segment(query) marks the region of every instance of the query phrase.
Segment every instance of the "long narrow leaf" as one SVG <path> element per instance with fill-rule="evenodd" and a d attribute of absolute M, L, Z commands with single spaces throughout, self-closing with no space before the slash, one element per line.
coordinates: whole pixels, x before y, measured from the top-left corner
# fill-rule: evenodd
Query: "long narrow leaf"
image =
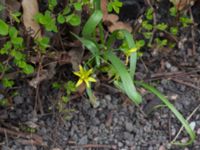
<path fill-rule="evenodd" d="M 94 12 L 90 17 L 86 23 L 83 28 L 82 35 L 84 37 L 91 37 L 92 33 L 94 33 L 95 30 L 98 24 L 101 22 L 103 15 L 101 11 L 102 10 L 95 10 Z"/>
<path fill-rule="evenodd" d="M 101 10 L 101 0 L 94 0 L 93 2 L 96 10 Z"/>
<path fill-rule="evenodd" d="M 130 74 L 132 78 L 133 80 L 134 78 L 136 68 L 137 58 L 137 52 L 133 52 L 130 57 L 130 69 L 129 67 L 130 71 Z M 134 48 L 136 47 L 135 43 L 133 39 L 133 37 L 127 30 L 123 30 L 120 32 L 123 32 L 125 37 L 126 42 L 127 41 L 129 48 L 129 49 Z"/>
<path fill-rule="evenodd" d="M 187 120 L 185 120 L 181 113 L 168 101 L 168 98 L 167 100 L 163 94 L 162 94 L 156 89 L 154 87 L 143 82 L 135 81 L 135 83 L 143 87 L 154 94 L 169 108 L 174 114 L 177 118 L 182 124 L 186 130 L 188 134 L 189 134 L 191 139 L 186 143 L 176 142 L 171 143 L 173 144 L 182 146 L 186 146 L 192 144 L 195 139 L 195 134 L 191 128 Z"/>
<path fill-rule="evenodd" d="M 128 44 L 128 47 L 129 49 L 137 47 L 136 46 L 132 36 L 128 31 L 124 30 L 118 30 L 114 32 L 110 35 L 110 36 L 107 42 L 107 46 L 109 50 L 110 49 L 113 43 L 116 39 L 118 32 L 121 32 L 124 36 L 124 37 Z M 137 56 L 137 52 L 135 52 L 131 54 L 130 59 L 130 66 L 129 68 L 131 77 L 133 78 L 131 79 L 134 79 L 135 69 L 136 71 Z"/>
<path fill-rule="evenodd" d="M 81 40 L 81 42 L 93 55 L 95 57 L 97 66 L 100 66 L 100 54 L 99 49 L 96 44 L 92 41 L 85 38 L 82 38 L 73 33 L 71 33 L 72 35 L 76 37 L 80 42 Z"/>
<path fill-rule="evenodd" d="M 141 95 L 137 92 L 135 86 L 134 87 L 133 81 L 125 66 L 118 57 L 117 57 L 110 51 L 109 51 L 105 53 L 105 57 L 107 57 L 107 59 L 111 62 L 113 66 L 116 70 L 120 77 L 122 82 L 123 88 L 128 97 L 137 104 L 140 104 L 142 101 Z"/>

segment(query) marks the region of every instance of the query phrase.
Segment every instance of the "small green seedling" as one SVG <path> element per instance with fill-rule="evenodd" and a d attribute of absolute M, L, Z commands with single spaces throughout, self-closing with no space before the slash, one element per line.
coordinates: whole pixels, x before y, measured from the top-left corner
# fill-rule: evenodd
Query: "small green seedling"
<path fill-rule="evenodd" d="M 57 28 L 55 19 L 53 18 L 51 12 L 47 10 L 44 14 L 40 13 L 36 14 L 35 19 L 37 22 L 44 26 L 47 31 L 51 31 L 56 32 L 59 30 Z"/>
<path fill-rule="evenodd" d="M 114 10 L 118 15 L 121 7 L 122 7 L 123 3 L 118 0 L 112 0 L 114 1 L 110 1 L 107 6 L 107 8 L 108 12 L 112 12 Z"/>

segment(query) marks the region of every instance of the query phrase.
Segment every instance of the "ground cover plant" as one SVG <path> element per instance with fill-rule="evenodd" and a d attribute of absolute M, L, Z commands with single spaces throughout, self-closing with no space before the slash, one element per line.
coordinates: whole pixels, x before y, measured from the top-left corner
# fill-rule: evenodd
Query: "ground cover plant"
<path fill-rule="evenodd" d="M 34 106 L 34 113 L 44 115 L 46 111 L 50 114 L 53 110 L 61 114 L 65 121 L 71 120 L 70 113 L 76 111 L 72 108 L 67 108 L 68 104 L 75 99 L 78 99 L 84 96 L 88 98 L 92 106 L 96 109 L 102 104 L 97 97 L 96 92 L 97 87 L 105 81 L 109 83 L 108 85 L 124 94 L 132 102 L 131 105 L 136 105 L 139 109 L 145 101 L 142 90 L 153 94 L 162 102 L 152 108 L 167 107 L 180 122 L 190 139 L 186 141 L 176 141 L 177 137 L 170 141 L 165 146 L 169 148 L 175 146 L 187 146 L 193 144 L 196 136 L 191 123 L 179 111 L 165 95 L 156 88 L 142 79 L 136 77 L 137 64 L 139 60 L 142 60 L 145 53 L 144 49 L 153 50 L 152 56 L 156 56 L 164 50 L 169 51 L 179 46 L 178 36 L 182 33 L 179 29 L 184 30 L 193 25 L 194 19 L 188 15 L 189 9 L 191 14 L 191 6 L 194 5 L 194 1 L 180 3 L 183 1 L 172 1 L 168 3 L 170 7 L 166 12 L 168 18 L 174 21 L 164 22 L 161 15 L 158 21 L 157 13 L 161 8 L 159 7 L 161 2 L 152 1 L 146 1 L 146 8 L 142 13 L 137 16 L 132 16 L 125 21 L 121 21 L 120 15 L 120 9 L 127 5 L 135 5 L 135 3 L 125 2 L 117 0 L 96 0 L 92 1 L 88 0 L 81 1 L 69 0 L 64 1 L 50 0 L 47 2 L 39 2 L 36 0 L 30 0 L 14 1 L 10 0 L 9 2 L 1 2 L 0 14 L 0 66 L 1 94 L 3 95 L 0 101 L 0 110 L 13 109 L 13 98 L 20 94 L 17 87 L 24 83 L 35 91 Z M 52 104 L 44 105 L 44 103 L 40 98 L 42 86 L 47 81 L 49 88 L 56 93 L 56 100 Z M 30 144 L 34 144 L 44 146 L 41 137 L 38 142 L 35 127 L 30 125 L 24 126 L 20 124 L 20 137 L 27 137 L 30 133 L 35 135 Z M 2 123 L 1 133 L 7 132 L 12 135 L 16 135 L 17 131 L 10 130 L 6 125 L 4 119 L 0 119 Z M 138 18 L 138 20 L 133 20 L 133 18 Z"/>

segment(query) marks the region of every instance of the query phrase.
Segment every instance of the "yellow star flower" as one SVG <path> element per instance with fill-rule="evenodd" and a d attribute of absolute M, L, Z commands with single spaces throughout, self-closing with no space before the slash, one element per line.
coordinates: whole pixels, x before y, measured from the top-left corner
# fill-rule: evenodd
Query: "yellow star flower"
<path fill-rule="evenodd" d="M 77 83 L 76 82 L 76 87 L 80 86 L 82 83 L 85 83 L 87 88 L 91 87 L 90 86 L 89 82 L 96 82 L 96 80 L 92 77 L 89 76 L 92 74 L 93 69 L 87 70 L 85 70 L 80 64 L 79 66 L 79 71 L 78 72 L 74 72 L 75 75 L 79 77 L 79 79 Z"/>
<path fill-rule="evenodd" d="M 139 48 L 135 47 L 130 49 L 124 52 L 127 54 L 125 55 L 130 56 L 134 51 L 135 53 L 138 49 Z"/>
<path fill-rule="evenodd" d="M 129 61 L 129 58 L 132 53 L 137 51 L 138 49 L 139 48 L 135 47 L 130 49 L 126 51 L 125 50 L 126 60 L 125 64 L 127 65 Z"/>

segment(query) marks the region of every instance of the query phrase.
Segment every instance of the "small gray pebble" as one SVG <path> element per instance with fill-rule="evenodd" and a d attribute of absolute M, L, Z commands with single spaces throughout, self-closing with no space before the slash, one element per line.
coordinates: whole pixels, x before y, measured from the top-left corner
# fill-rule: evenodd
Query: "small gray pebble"
<path fill-rule="evenodd" d="M 10 150 L 10 148 L 4 145 L 0 148 L 3 150 Z"/>
<path fill-rule="evenodd" d="M 36 150 L 38 149 L 34 146 L 26 146 L 25 145 L 24 150 Z"/>
<path fill-rule="evenodd" d="M 83 144 L 87 144 L 88 142 L 88 138 L 86 134 L 85 136 L 84 136 L 79 140 L 78 144 L 83 145 Z"/>
<path fill-rule="evenodd" d="M 173 72 L 179 71 L 178 70 L 178 68 L 174 66 L 173 66 L 169 69 Z"/>
<path fill-rule="evenodd" d="M 1 101 L 4 97 L 4 95 L 0 94 L 0 99 Z"/>
<path fill-rule="evenodd" d="M 125 127 L 127 131 L 132 132 L 134 129 L 134 127 L 132 123 L 130 122 L 125 122 Z"/>
<path fill-rule="evenodd" d="M 133 135 L 132 134 L 128 132 L 124 132 L 124 139 L 129 140 L 127 141 L 132 141 L 133 139 Z"/>
<path fill-rule="evenodd" d="M 16 98 L 15 96 L 13 100 L 16 105 L 21 104 L 22 104 L 24 100 L 23 97 L 19 96 L 16 96 Z"/>
<path fill-rule="evenodd" d="M 100 103 L 101 107 L 102 108 L 106 108 L 108 104 L 107 105 L 107 100 L 105 99 L 100 100 L 101 104 Z"/>
<path fill-rule="evenodd" d="M 100 120 L 98 118 L 94 118 L 92 121 L 93 125 L 99 125 L 100 124 Z"/>
<path fill-rule="evenodd" d="M 155 149 L 151 146 L 147 149 L 149 150 L 153 150 Z"/>
<path fill-rule="evenodd" d="M 111 99 L 111 95 L 105 95 L 105 99 L 109 101 L 111 101 L 112 97 Z"/>
<path fill-rule="evenodd" d="M 10 111 L 9 116 L 11 119 L 16 119 L 17 117 L 15 113 L 16 112 L 11 112 Z"/>
<path fill-rule="evenodd" d="M 18 109 L 17 108 L 16 113 L 18 116 L 22 114 L 22 110 L 20 109 Z"/>

